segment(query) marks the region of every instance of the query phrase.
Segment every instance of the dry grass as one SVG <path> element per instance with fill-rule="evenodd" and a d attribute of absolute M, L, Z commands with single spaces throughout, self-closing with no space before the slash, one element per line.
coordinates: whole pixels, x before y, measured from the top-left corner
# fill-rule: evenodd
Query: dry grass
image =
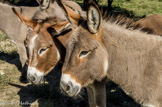
<path fill-rule="evenodd" d="M 0 52 L 9 53 L 9 54 L 16 53 L 17 50 L 15 44 L 10 41 L 5 34 L 1 31 L 0 32 Z"/>

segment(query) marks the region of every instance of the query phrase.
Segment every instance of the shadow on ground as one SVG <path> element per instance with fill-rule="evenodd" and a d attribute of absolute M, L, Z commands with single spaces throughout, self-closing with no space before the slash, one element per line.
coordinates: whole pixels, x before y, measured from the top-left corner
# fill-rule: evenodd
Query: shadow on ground
<path fill-rule="evenodd" d="M 85 93 L 85 89 L 82 90 L 82 94 L 80 94 L 80 96 L 76 98 L 72 98 L 65 95 L 61 93 L 61 91 L 59 87 L 60 77 L 61 77 L 61 73 L 59 69 L 60 69 L 61 65 L 57 65 L 57 67 L 45 77 L 45 81 L 47 81 L 46 83 L 39 85 L 35 85 L 29 84 L 26 86 L 22 86 L 18 84 L 10 83 L 11 86 L 16 87 L 20 89 L 17 94 L 19 95 L 20 99 L 20 105 L 24 107 L 29 107 L 36 104 L 39 107 L 88 107 L 87 97 Z"/>
<path fill-rule="evenodd" d="M 29 84 L 25 86 L 22 86 L 18 84 L 12 83 L 8 84 L 14 87 L 16 87 L 20 89 L 17 93 L 18 96 L 19 94 L 20 100 L 20 105 L 23 107 L 29 107 L 36 104 L 39 106 L 37 107 L 88 107 L 88 100 L 87 93 L 85 89 L 82 89 L 81 93 L 77 97 L 73 98 L 67 96 L 62 92 L 61 92 L 59 84 L 61 76 L 61 72 L 60 71 L 62 66 L 63 65 L 59 64 L 46 76 L 45 75 L 45 80 L 46 82 L 40 85 L 35 85 Z M 108 82 L 106 87 L 107 89 L 107 107 L 141 107 L 139 104 L 135 103 L 133 99 L 132 99 L 128 96 L 121 90 L 119 86 L 110 81 L 111 82 Z"/>
<path fill-rule="evenodd" d="M 8 53 L 0 52 L 0 60 L 2 60 L 8 62 L 8 63 L 16 65 L 17 68 L 20 72 L 22 69 L 21 64 L 18 53 L 14 52 L 16 53 L 9 53 L 11 54 Z"/>

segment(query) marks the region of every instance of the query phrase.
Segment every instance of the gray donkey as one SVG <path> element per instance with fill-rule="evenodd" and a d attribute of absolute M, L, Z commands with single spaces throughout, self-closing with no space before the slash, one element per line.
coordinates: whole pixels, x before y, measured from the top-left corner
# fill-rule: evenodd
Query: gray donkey
<path fill-rule="evenodd" d="M 83 21 L 73 32 L 68 41 L 66 48 L 66 52 L 65 61 L 62 70 L 62 75 L 60 83 L 61 88 L 70 96 L 76 96 L 80 92 L 81 88 L 85 87 L 89 87 L 92 91 L 91 96 L 94 96 L 97 106 L 102 107 L 106 107 L 106 96 L 105 83 L 108 78 L 118 84 L 125 92 L 144 107 L 162 107 L 162 56 L 162 38 L 158 35 L 154 35 L 145 33 L 140 30 L 127 30 L 125 25 L 120 26 L 115 23 L 112 23 L 108 21 L 102 20 L 102 18 L 99 10 L 95 3 L 90 2 L 87 12 L 87 20 Z"/>

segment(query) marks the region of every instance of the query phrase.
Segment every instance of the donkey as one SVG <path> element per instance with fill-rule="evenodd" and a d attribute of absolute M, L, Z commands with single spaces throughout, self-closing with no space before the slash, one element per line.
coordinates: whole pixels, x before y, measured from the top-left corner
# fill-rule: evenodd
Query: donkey
<path fill-rule="evenodd" d="M 5 4 L 0 3 L 0 15 L 1 13 L 0 22 L 0 29 L 5 32 L 10 39 L 10 40 L 16 44 L 20 58 L 21 63 L 24 71 L 26 71 L 26 67 L 23 66 L 27 65 L 25 63 L 27 59 L 26 50 L 24 45 L 24 41 L 26 38 L 27 33 L 28 35 L 28 30 L 29 30 L 27 26 L 22 23 L 22 22 L 18 20 L 17 16 L 13 13 L 11 8 L 13 7 Z M 39 7 L 22 7 L 24 6 L 18 7 L 14 6 L 14 9 L 15 8 L 21 12 L 21 14 L 25 15 L 31 18 L 32 18 L 37 21 L 42 20 L 40 21 L 44 20 L 49 17 L 53 17 L 54 15 L 59 13 L 60 15 L 59 17 L 65 17 L 65 16 L 60 14 L 61 13 L 60 11 L 62 10 L 55 8 L 55 3 L 54 1 L 52 2 L 48 0 L 37 0 L 40 5 L 40 10 Z M 81 9 L 77 3 L 70 1 L 64 1 L 65 4 L 69 6 L 71 5 L 72 9 L 79 9 L 75 11 L 81 11 Z M 26 75 L 23 71 L 20 79 L 22 82 L 26 80 Z M 9 26 L 12 24 L 14 26 Z M 57 5 L 56 7 L 58 7 Z"/>
<path fill-rule="evenodd" d="M 39 72 L 36 74 L 41 74 L 45 75 L 50 72 L 50 68 L 51 70 L 56 64 L 59 61 L 63 63 L 64 62 L 65 50 L 66 43 L 73 29 L 67 27 L 66 31 L 62 29 L 70 23 L 62 21 L 58 22 L 55 22 L 55 20 L 48 19 L 42 23 L 34 22 L 33 19 L 29 19 L 28 17 L 28 21 L 20 14 L 18 12 L 17 14 L 23 22 L 26 22 L 25 24 L 29 25 L 28 22 L 30 20 L 30 22 L 37 23 L 38 26 L 33 28 L 31 27 L 32 29 L 36 29 L 35 30 L 31 32 L 31 35 L 28 39 L 27 37 L 25 44 L 26 43 L 27 48 L 29 51 L 29 57 L 28 64 L 29 62 L 29 67 L 32 66 L 34 72 L 34 68 L 35 69 Z M 91 90 L 91 88 L 87 87 L 89 99 L 89 103 L 91 107 L 95 107 L 95 103 L 92 102 L 96 100 L 92 97 L 91 99 L 91 95 L 94 93 Z M 39 83 L 43 76 L 41 75 L 34 75 L 32 76 L 27 78 L 31 78 L 30 81 L 37 84 Z M 68 9 L 69 16 L 74 20 L 78 18 L 76 17 L 79 17 L 79 14 L 76 13 L 70 9 Z M 36 49 L 31 48 L 30 45 L 31 42 L 34 34 L 33 32 L 37 32 L 37 35 L 39 36 L 36 37 L 34 46 Z M 42 46 L 48 46 L 50 41 L 54 41 L 54 44 L 51 42 L 52 46 L 50 48 L 46 49 L 47 48 Z M 57 38 L 53 38 L 53 34 L 51 34 L 51 31 L 52 30 L 52 32 L 58 34 L 56 35 L 60 34 Z M 39 52 L 44 54 L 40 57 L 38 53 L 39 53 Z M 33 51 L 33 53 L 31 53 L 31 50 L 36 50 L 38 51 Z M 95 85 L 99 87 L 99 86 L 96 81 L 96 83 Z M 55 28 L 57 30 L 55 31 L 53 31 Z M 53 26 L 53 22 L 54 24 L 56 26 Z M 41 28 L 38 30 L 39 26 Z M 57 33 L 55 32 L 57 31 Z M 33 57 L 33 61 L 32 59 Z M 52 35 L 49 35 L 50 34 Z"/>
<path fill-rule="evenodd" d="M 80 19 L 81 16 L 72 9 L 65 6 L 64 8 L 66 8 L 68 12 L 68 15 L 72 21 L 72 23 L 69 23 L 69 21 L 60 19 L 56 20 L 57 17 L 50 19 L 48 19 L 42 22 L 38 22 L 30 18 L 24 16 L 18 12 L 14 9 L 13 10 L 15 14 L 19 17 L 22 22 L 29 26 L 32 30 L 29 34 L 30 35 L 26 38 L 25 43 L 27 49 L 28 57 L 28 78 L 31 82 L 36 84 L 40 83 L 40 82 L 44 75 L 48 74 L 51 70 L 59 62 L 63 63 L 64 62 L 65 52 L 66 52 L 65 47 L 70 35 L 75 27 L 71 26 L 73 22 L 74 23 L 77 25 L 76 21 L 77 22 L 80 22 L 76 19 Z M 94 98 L 90 96 L 89 97 L 90 106 L 92 107 L 97 104 L 94 103 L 93 105 Z M 88 90 L 88 94 L 90 95 L 92 94 L 91 90 L 87 89 Z M 65 5 L 61 3 L 60 2 L 60 1 L 59 0 L 57 1 L 59 5 Z M 59 35 L 57 38 L 56 34 Z M 56 37 L 52 37 L 55 35 Z"/>
<path fill-rule="evenodd" d="M 106 107 L 106 100 L 105 83 L 107 79 L 113 81 L 119 85 L 123 90 L 137 102 L 146 107 L 162 107 L 162 96 L 161 92 L 162 86 L 162 57 L 161 59 L 162 51 L 162 39 L 159 35 L 148 34 L 143 32 L 139 30 L 129 30 L 124 27 L 126 26 L 120 26 L 114 23 L 108 21 L 102 20 L 102 18 L 99 10 L 95 3 L 92 2 L 88 4 L 89 6 L 87 12 L 87 20 L 84 21 L 75 29 L 70 37 L 66 46 L 66 52 L 65 61 L 63 65 L 60 86 L 69 96 L 76 96 L 80 92 L 81 88 L 86 87 L 91 87 L 94 93 L 92 93 L 96 100 L 97 106 Z"/>
<path fill-rule="evenodd" d="M 37 51 L 34 51 L 32 55 L 28 55 L 33 57 L 34 60 L 30 60 L 30 57 L 29 59 L 29 63 L 31 63 L 33 68 L 40 70 L 40 66 L 37 65 L 39 65 L 44 66 L 41 69 L 41 71 L 43 74 L 44 75 L 51 71 L 49 70 L 47 73 L 46 69 L 51 69 L 52 67 L 53 66 L 55 66 L 58 61 L 59 61 L 63 62 L 65 54 L 64 55 L 66 43 L 69 37 L 71 30 L 68 28 L 65 32 L 60 35 L 64 34 L 63 35 L 65 36 L 58 36 L 57 38 L 53 38 L 54 43 L 54 47 L 48 48 L 48 51 L 45 51 L 44 55 L 40 57 L 37 57 L 40 55 L 37 55 Z M 35 47 L 43 47 L 42 44 L 42 43 L 47 46 L 50 43 L 47 41 L 52 41 L 51 36 L 51 34 L 49 37 L 49 32 L 45 30 L 50 29 L 48 30 L 54 29 L 58 29 L 59 28 L 55 28 L 59 25 L 60 28 L 64 28 L 64 25 L 67 25 L 65 24 L 60 25 L 62 24 L 57 23 L 53 29 L 52 27 L 50 28 L 49 26 L 52 26 L 51 22 L 49 21 L 51 25 L 49 25 L 48 27 L 44 25 L 44 24 L 48 25 L 45 22 L 40 24 L 43 24 L 39 26 L 41 26 L 41 27 L 37 33 L 38 36 L 36 40 L 35 38 L 35 43 L 36 41 Z M 95 102 L 95 100 L 92 96 L 93 92 L 91 88 L 93 87 L 87 87 L 88 92 L 89 102 L 90 106 L 93 107 L 97 104 L 93 103 Z M 28 36 L 31 37 L 30 39 L 28 38 L 26 43 L 28 48 L 28 50 L 32 50 L 29 45 L 33 37 L 32 36 Z M 95 87 L 101 88 L 100 85 L 100 83 L 95 82 Z M 68 16 L 70 16 L 75 14 L 77 14 L 72 11 L 70 11 L 71 15 Z M 57 53 L 57 55 L 55 54 L 51 54 L 53 53 Z M 51 67 L 50 65 L 49 67 L 49 63 L 52 65 Z M 62 30 L 57 30 L 60 31 L 62 32 Z M 22 22 L 24 20 L 23 18 Z M 74 16 L 73 17 L 75 20 Z M 69 35 L 64 35 L 67 34 Z M 44 38 L 46 39 L 41 39 Z M 39 80 L 41 79 L 36 79 Z M 38 83 L 40 82 L 35 82 Z M 34 27 L 33 29 L 35 29 Z M 55 33 L 54 31 L 53 33 Z M 38 50 L 37 48 L 36 50 Z M 35 63 L 35 67 L 34 65 Z M 51 60 L 52 59 L 54 60 Z M 103 82 L 104 84 L 104 81 Z"/>
<path fill-rule="evenodd" d="M 44 76 L 50 72 L 52 68 L 54 68 L 58 62 L 58 61 L 62 61 L 64 58 L 64 47 L 66 43 L 66 41 L 71 30 L 69 21 L 67 20 L 65 16 L 63 18 L 64 13 L 63 12 L 57 3 L 57 2 L 54 3 L 55 11 L 54 10 L 53 13 L 54 14 L 52 17 L 47 18 L 42 21 L 37 21 L 31 18 L 25 16 L 21 14 L 13 8 L 13 11 L 25 25 L 29 26 L 31 30 L 28 34 L 28 35 L 25 41 L 25 45 L 27 49 L 28 59 L 27 64 L 28 62 L 28 66 L 27 77 L 32 83 L 39 84 L 43 77 Z M 67 6 L 66 7 L 71 13 L 70 15 L 71 19 L 75 19 L 78 17 L 80 17 L 79 13 L 75 11 Z M 58 35 L 64 33 L 66 33 L 66 35 L 62 37 L 60 36 L 57 41 L 57 39 L 53 39 L 52 35 Z M 60 41 L 62 42 L 63 46 L 59 45 L 58 45 Z M 49 32 L 54 33 L 50 35 L 51 34 Z M 56 14 L 55 15 L 54 13 L 58 13 Z M 58 49 L 56 48 L 57 46 L 58 48 Z"/>
<path fill-rule="evenodd" d="M 7 34 L 7 35 L 12 41 L 13 42 L 15 43 L 18 49 L 18 52 L 20 56 L 20 60 L 22 64 L 22 66 L 24 66 L 26 59 L 26 54 L 24 54 L 26 51 L 24 45 L 25 36 L 19 36 L 22 35 L 26 35 L 27 33 L 27 29 L 28 31 L 27 27 L 20 22 L 12 11 L 12 9 L 10 9 L 14 6 L 8 6 L 10 5 L 0 3 L 0 16 L 1 14 L 0 19 L 0 28 L 3 32 Z M 16 9 L 20 12 L 25 15 L 28 15 L 30 18 L 35 13 L 38 8 L 39 7 L 17 7 L 15 6 Z"/>
<path fill-rule="evenodd" d="M 153 14 L 155 15 L 151 15 L 141 19 L 133 23 L 132 26 L 136 26 L 137 25 L 151 29 L 152 29 L 152 32 L 156 33 L 154 34 L 162 35 L 162 29 L 161 31 L 162 27 L 162 15 L 158 14 Z"/>

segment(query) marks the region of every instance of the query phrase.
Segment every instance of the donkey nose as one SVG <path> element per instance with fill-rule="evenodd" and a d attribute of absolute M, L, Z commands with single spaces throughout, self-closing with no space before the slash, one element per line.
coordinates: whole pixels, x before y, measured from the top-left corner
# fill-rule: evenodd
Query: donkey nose
<path fill-rule="evenodd" d="M 36 79 L 36 77 L 34 76 L 28 75 L 28 77 L 29 81 L 34 82 Z"/>
<path fill-rule="evenodd" d="M 60 83 L 61 89 L 62 89 L 70 96 L 76 96 L 80 90 L 79 86 L 75 86 L 71 81 L 65 82 L 61 81 Z"/>
<path fill-rule="evenodd" d="M 72 83 L 69 81 L 67 84 L 63 82 L 60 83 L 61 87 L 65 92 L 69 92 L 70 91 L 72 87 Z"/>

